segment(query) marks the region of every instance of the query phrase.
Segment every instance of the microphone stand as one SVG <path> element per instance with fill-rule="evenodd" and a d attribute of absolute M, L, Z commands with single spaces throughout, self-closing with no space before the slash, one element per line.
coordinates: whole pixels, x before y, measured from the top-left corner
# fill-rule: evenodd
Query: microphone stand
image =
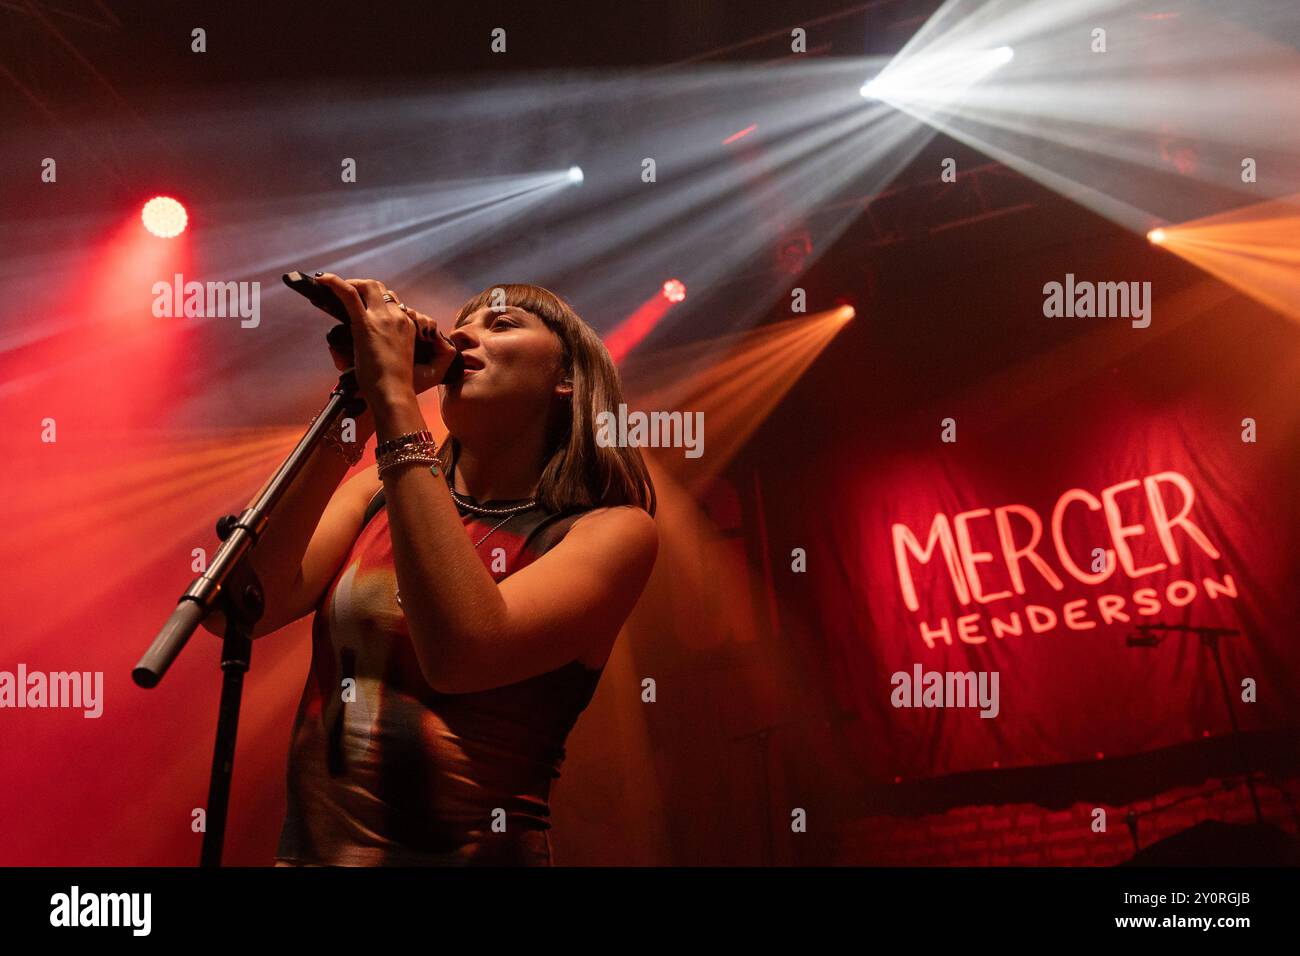
<path fill-rule="evenodd" d="M 145 689 L 155 687 L 203 620 L 218 606 L 227 620 L 220 665 L 224 675 L 219 707 L 200 866 L 220 866 L 231 783 L 244 673 L 249 670 L 253 631 L 264 610 L 264 592 L 248 558 L 276 506 L 330 428 L 345 412 L 353 418 L 365 409 L 365 401 L 358 396 L 354 368 L 342 373 L 324 408 L 263 489 L 239 516 L 225 515 L 217 521 L 217 532 L 223 543 L 206 571 L 181 595 L 176 607 L 132 672 L 134 682 Z"/>
<path fill-rule="evenodd" d="M 354 367 L 344 371 L 321 412 L 260 493 L 239 516 L 225 515 L 217 521 L 217 532 L 223 543 L 206 572 L 191 584 L 131 675 L 143 689 L 156 686 L 196 629 L 217 606 L 225 613 L 226 625 L 220 665 L 224 675 L 218 716 L 200 866 L 220 866 L 232 775 L 244 673 L 249 669 L 253 631 L 264 610 L 264 592 L 248 557 L 268 523 L 273 510 L 327 432 L 341 415 L 358 416 L 367 406 L 359 396 Z M 338 320 L 325 337 L 337 351 L 347 355 L 352 351 L 350 320 L 346 307 L 330 288 L 303 271 L 292 271 L 281 276 L 286 285 Z M 413 358 L 415 363 L 430 363 L 437 348 L 430 336 L 437 335 L 448 347 L 453 344 L 437 330 L 418 326 Z M 461 380 L 465 365 L 457 350 L 442 380 L 446 384 Z"/>
<path fill-rule="evenodd" d="M 1203 646 L 1210 651 L 1215 664 L 1231 727 L 1233 741 L 1238 742 L 1240 735 L 1240 730 L 1232 703 L 1232 698 L 1220 652 L 1219 641 L 1223 637 L 1240 636 L 1241 631 L 1228 628 L 1165 624 L 1145 624 L 1134 627 L 1144 636 L 1128 638 L 1128 646 L 1156 646 L 1164 639 L 1154 632 L 1175 632 L 1199 635 Z M 1258 823 L 1265 824 L 1254 781 L 1254 771 L 1240 747 L 1234 747 Z"/>

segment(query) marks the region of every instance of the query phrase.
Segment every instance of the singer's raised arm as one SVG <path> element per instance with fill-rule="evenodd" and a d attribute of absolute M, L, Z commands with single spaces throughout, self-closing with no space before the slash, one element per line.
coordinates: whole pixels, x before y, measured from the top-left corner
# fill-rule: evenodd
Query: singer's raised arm
<path fill-rule="evenodd" d="M 404 467 L 385 473 L 384 483 L 396 575 L 410 634 L 423 674 L 433 689 L 448 693 L 466 693 L 507 684 L 541 674 L 611 645 L 648 579 L 657 551 L 657 535 L 652 518 L 641 508 L 623 506 L 594 510 L 577 521 L 562 541 L 537 560 L 496 584 L 466 533 L 445 481 L 426 468 Z M 380 442 L 428 427 L 413 393 L 376 398 L 375 417 Z"/>

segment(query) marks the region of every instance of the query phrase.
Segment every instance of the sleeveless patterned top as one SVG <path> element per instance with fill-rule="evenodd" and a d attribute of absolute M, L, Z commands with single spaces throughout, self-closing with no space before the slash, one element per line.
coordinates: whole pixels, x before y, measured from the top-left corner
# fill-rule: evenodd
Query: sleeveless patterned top
<path fill-rule="evenodd" d="M 324 595 L 313 620 L 311 669 L 295 717 L 287 764 L 287 811 L 275 859 L 292 863 L 327 865 L 550 865 L 550 781 L 559 777 L 566 737 L 592 697 L 604 667 L 593 671 L 576 659 L 555 670 L 512 684 L 470 694 L 437 693 L 423 680 L 399 603 L 383 489 L 368 506 L 362 531 Z M 539 505 L 508 517 L 480 546 L 480 557 L 498 582 L 538 558 L 561 540 L 582 512 L 548 513 Z M 503 518 L 461 514 L 468 535 L 476 543 Z M 522 501 L 467 501 L 487 507 L 505 507 Z"/>

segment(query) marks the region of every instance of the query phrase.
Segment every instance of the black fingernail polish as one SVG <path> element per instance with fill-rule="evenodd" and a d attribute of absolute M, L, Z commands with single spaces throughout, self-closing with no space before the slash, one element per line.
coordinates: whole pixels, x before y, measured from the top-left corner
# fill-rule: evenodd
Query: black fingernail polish
<path fill-rule="evenodd" d="M 324 273 L 322 271 L 318 271 L 313 274 L 317 277 L 323 276 Z"/>

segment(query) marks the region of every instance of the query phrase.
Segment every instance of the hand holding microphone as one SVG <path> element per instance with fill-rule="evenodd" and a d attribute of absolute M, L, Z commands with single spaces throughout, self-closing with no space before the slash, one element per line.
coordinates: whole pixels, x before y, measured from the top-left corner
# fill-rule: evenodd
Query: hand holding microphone
<path fill-rule="evenodd" d="M 360 396 L 369 403 L 413 391 L 416 395 L 436 385 L 457 382 L 464 370 L 463 360 L 449 339 L 438 330 L 436 320 L 404 305 L 381 281 L 369 279 L 343 279 L 329 272 L 311 276 L 294 271 L 283 275 L 285 283 L 341 322 L 326 335 L 332 358 L 339 371 L 354 367 Z"/>

